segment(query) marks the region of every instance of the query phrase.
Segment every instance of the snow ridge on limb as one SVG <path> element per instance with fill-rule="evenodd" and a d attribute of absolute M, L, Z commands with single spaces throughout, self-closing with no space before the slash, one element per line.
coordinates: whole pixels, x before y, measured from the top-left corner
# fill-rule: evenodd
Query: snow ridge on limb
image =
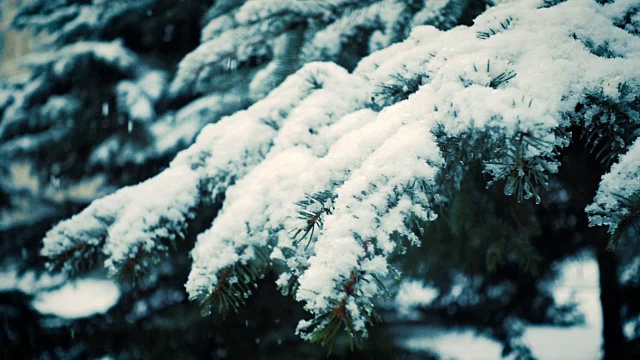
<path fill-rule="evenodd" d="M 307 329 L 309 322 L 301 322 L 298 328 L 305 338 L 312 340 L 325 327 L 336 321 L 348 320 L 350 333 L 366 335 L 366 325 L 374 315 L 372 299 L 383 291 L 379 282 L 389 274 L 387 258 L 394 250 L 397 242 L 404 238 L 417 243 L 417 238 L 407 227 L 406 221 L 414 216 L 426 222 L 436 217 L 430 210 L 429 194 L 421 191 L 419 184 L 432 184 L 442 159 L 428 123 L 416 122 L 406 124 L 371 153 L 359 168 L 355 169 L 344 183 L 335 189 L 336 199 L 331 213 L 325 217 L 324 227 L 313 247 L 315 254 L 308 260 L 308 267 L 301 276 L 295 299 L 305 302 L 305 308 L 315 316 L 312 329 Z M 395 113 L 390 111 L 386 113 L 397 116 L 402 112 Z M 334 315 L 325 318 L 328 313 Z"/>
<path fill-rule="evenodd" d="M 121 167 L 131 163 L 141 165 L 148 161 L 169 156 L 191 143 L 198 133 L 205 125 L 219 121 L 225 115 L 230 114 L 242 108 L 246 103 L 235 93 L 214 94 L 202 97 L 183 107 L 174 113 L 165 114 L 155 121 L 149 124 L 146 129 L 150 135 L 149 143 L 143 150 L 136 144 L 129 142 L 124 142 L 118 137 L 112 137 L 106 140 L 95 149 L 89 159 L 89 166 L 107 166 L 111 163 Z"/>
<path fill-rule="evenodd" d="M 303 58 L 308 61 L 328 61 L 339 58 L 340 54 L 348 50 L 345 46 L 349 47 L 349 39 L 365 28 L 376 33 L 370 37 L 369 50 L 376 50 L 387 46 L 405 37 L 402 31 L 407 26 L 401 22 L 407 20 L 402 16 L 408 13 L 406 4 L 392 0 L 384 0 L 375 2 L 357 9 L 348 17 L 341 17 L 334 22 L 317 32 L 309 42 L 305 44 L 301 50 Z"/>
<path fill-rule="evenodd" d="M 201 45 L 189 54 L 180 62 L 176 76 L 171 85 L 170 91 L 175 97 L 183 92 L 201 93 L 233 87 L 239 72 L 252 73 L 273 60 L 278 61 L 274 57 L 290 57 L 288 62 L 297 68 L 298 61 L 295 56 L 299 51 L 299 44 L 287 52 L 278 51 L 282 37 L 302 30 L 309 17 L 317 17 L 323 14 L 328 15 L 331 9 L 339 9 L 339 5 L 348 5 L 353 6 L 356 2 L 349 0 L 335 4 L 317 1 L 278 1 L 274 2 L 256 1 L 237 2 L 228 8 L 229 4 L 222 3 L 210 9 L 211 18 L 202 31 Z M 295 36 L 285 41 L 299 42 Z"/>
<path fill-rule="evenodd" d="M 328 64 L 318 64 L 316 69 L 311 71 L 309 80 L 317 89 L 293 108 L 279 123 L 269 123 L 278 132 L 272 141 L 273 145 L 260 163 L 228 189 L 224 205 L 210 229 L 200 235 L 192 254 L 194 260 L 193 268 L 186 286 L 191 298 L 206 301 L 221 294 L 222 287 L 252 280 L 233 276 L 218 277 L 220 272 L 236 271 L 236 266 L 243 266 L 252 261 L 256 253 L 264 252 L 266 247 L 283 229 L 282 223 L 290 216 L 295 200 L 304 194 L 297 185 L 299 177 L 312 164 L 316 156 L 321 156 L 336 139 L 340 132 L 331 131 L 343 116 L 363 107 L 368 97 L 365 83 L 342 69 Z M 359 123 L 361 119 L 356 119 L 350 124 L 342 123 L 340 131 Z M 240 302 L 247 292 L 243 291 L 236 300 Z M 320 76 L 315 72 L 331 70 Z"/>

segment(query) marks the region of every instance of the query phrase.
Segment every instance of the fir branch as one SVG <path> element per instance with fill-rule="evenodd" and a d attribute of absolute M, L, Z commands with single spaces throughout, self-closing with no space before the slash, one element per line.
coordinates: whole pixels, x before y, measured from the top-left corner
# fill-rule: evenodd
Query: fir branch
<path fill-rule="evenodd" d="M 145 279 L 149 273 L 151 268 L 145 258 L 144 250 L 140 244 L 135 250 L 135 254 L 126 260 L 118 269 L 114 276 L 116 278 L 121 282 L 130 282 L 135 288 L 139 284 L 144 284 Z M 155 266 L 159 261 L 157 258 L 153 262 Z"/>
<path fill-rule="evenodd" d="M 476 34 L 477 38 L 482 39 L 486 39 L 490 38 L 490 37 L 510 28 L 511 24 L 512 26 L 513 19 L 512 17 L 508 17 L 508 18 L 499 23 L 500 27 L 495 29 L 489 29 L 485 31 L 478 31 Z"/>
<path fill-rule="evenodd" d="M 47 264 L 48 271 L 63 271 L 68 277 L 73 279 L 94 269 L 96 265 L 102 262 L 104 258 L 101 249 L 107 235 L 97 236 L 98 244 L 90 244 L 86 242 L 79 241 L 64 251 L 50 258 Z"/>
<path fill-rule="evenodd" d="M 243 262 L 239 262 L 225 268 L 218 275 L 218 280 L 214 288 L 207 294 L 200 297 L 201 312 L 202 316 L 207 316 L 211 314 L 213 309 L 217 308 L 218 312 L 224 316 L 225 313 L 231 310 L 237 313 L 241 306 L 245 305 L 246 300 L 257 286 L 257 282 L 263 275 L 266 269 L 269 265 L 269 258 L 265 249 L 254 248 L 256 256 L 252 261 Z"/>
<path fill-rule="evenodd" d="M 310 71 L 308 75 L 305 80 L 307 81 L 310 86 L 310 90 L 318 90 L 322 88 L 323 86 L 323 82 L 321 79 L 321 75 L 320 73 L 319 75 L 317 71 Z"/>
<path fill-rule="evenodd" d="M 552 159 L 544 158 L 529 158 L 527 148 L 532 147 L 543 153 L 551 149 L 557 152 L 556 145 L 535 135 L 536 131 L 516 131 L 515 136 L 494 136 L 493 133 L 501 133 L 501 131 L 488 131 L 475 135 L 472 129 L 457 136 L 448 136 L 440 125 L 433 131 L 437 137 L 439 146 L 445 158 L 445 164 L 438 179 L 439 188 L 446 196 L 446 189 L 457 192 L 457 186 L 466 169 L 467 164 L 476 159 L 481 160 L 486 167 L 490 167 L 492 171 L 484 171 L 494 173 L 494 179 L 488 181 L 488 187 L 500 179 L 506 179 L 504 187 L 504 194 L 508 196 L 515 195 L 520 202 L 534 197 L 536 204 L 541 202 L 541 192 L 547 188 L 549 167 L 548 163 Z"/>
<path fill-rule="evenodd" d="M 332 203 L 335 197 L 330 191 L 324 191 L 311 195 L 306 194 L 306 199 L 296 203 L 299 209 L 297 218 L 304 221 L 304 225 L 291 230 L 290 233 L 293 233 L 294 245 L 298 246 L 302 240 L 308 237 L 307 243 L 305 246 L 305 250 L 307 250 L 313 238 L 316 227 L 319 231 L 324 225 L 323 217 L 332 213 L 333 209 Z"/>
<path fill-rule="evenodd" d="M 587 95 L 582 103 L 577 106 L 575 113 L 571 115 L 573 121 L 583 124 L 582 129 L 581 139 L 585 140 L 585 145 L 590 147 L 589 152 L 594 155 L 603 165 L 610 166 L 640 135 L 640 100 L 635 89 L 624 83 L 618 86 L 619 97 L 614 99 L 600 92 Z"/>
<path fill-rule="evenodd" d="M 121 280 L 129 279 L 134 285 L 138 282 L 144 282 L 146 277 L 150 274 L 152 269 L 158 265 L 169 253 L 169 249 L 177 250 L 177 240 L 184 238 L 187 226 L 186 221 L 176 223 L 171 221 L 165 217 L 160 217 L 158 223 L 149 228 L 153 247 L 147 248 L 141 244 L 139 244 L 129 251 L 129 255 L 125 258 L 119 261 L 112 261 L 115 271 L 112 275 Z"/>
<path fill-rule="evenodd" d="M 548 165 L 551 159 L 541 158 L 530 158 L 527 154 L 527 149 L 530 147 L 536 148 L 542 152 L 546 149 L 556 149 L 556 145 L 538 137 L 531 132 L 518 131 L 514 139 L 508 139 L 504 138 L 499 142 L 504 142 L 502 147 L 503 151 L 501 155 L 495 160 L 488 160 L 484 162 L 487 165 L 494 166 L 500 169 L 505 179 L 504 194 L 508 196 L 515 195 L 519 202 L 533 198 L 538 205 L 541 201 L 541 195 L 542 191 L 547 189 L 548 185 L 548 172 L 552 172 Z M 489 186 L 497 180 L 497 179 L 489 181 Z"/>
<path fill-rule="evenodd" d="M 516 71 L 507 68 L 496 73 L 495 66 L 492 68 L 491 59 L 487 59 L 486 66 L 479 66 L 474 63 L 473 66 L 473 73 L 470 75 L 459 75 L 460 80 L 465 87 L 469 87 L 473 85 L 479 85 L 496 89 L 501 85 L 506 83 L 516 76 Z M 482 73 L 486 73 L 486 77 L 482 77 L 478 78 L 478 74 Z M 488 81 L 484 80 L 488 77 Z"/>
<path fill-rule="evenodd" d="M 373 104 L 375 108 L 381 108 L 392 105 L 403 100 L 405 100 L 412 94 L 418 91 L 421 86 L 429 81 L 429 74 L 412 74 L 414 76 L 407 76 L 400 72 L 395 72 L 388 81 L 377 84 L 372 97 Z M 405 67 L 404 73 L 411 74 Z"/>
<path fill-rule="evenodd" d="M 503 84 L 514 78 L 516 75 L 515 71 L 511 70 L 507 70 L 505 71 L 500 73 L 496 76 L 491 79 L 489 83 L 489 87 L 494 88 L 494 89 Z"/>
<path fill-rule="evenodd" d="M 537 8 L 549 8 L 565 2 L 567 0 L 543 0 L 542 4 Z"/>
<path fill-rule="evenodd" d="M 623 56 L 616 52 L 611 46 L 609 42 L 605 40 L 600 43 L 598 43 L 594 40 L 578 34 L 573 32 L 572 38 L 582 43 L 587 51 L 596 56 L 610 59 L 611 58 L 618 58 Z"/>
<path fill-rule="evenodd" d="M 344 281 L 342 291 L 344 297 L 338 302 L 333 305 L 328 311 L 318 315 L 313 319 L 305 323 L 303 327 L 298 327 L 297 331 L 302 338 L 311 343 L 316 343 L 324 346 L 328 346 L 328 355 L 330 355 L 334 347 L 336 340 L 342 328 L 348 336 L 351 350 L 362 347 L 363 337 L 367 333 L 361 334 L 361 330 L 357 329 L 353 319 L 347 307 L 348 301 L 354 301 L 358 304 L 358 299 L 354 295 L 358 281 L 363 280 L 357 276 L 355 271 L 352 271 L 349 278 Z M 372 305 L 366 306 L 360 304 L 363 310 L 367 323 L 371 325 L 382 320 L 375 310 Z"/>
<path fill-rule="evenodd" d="M 607 249 L 612 251 L 616 251 L 621 249 L 625 249 L 628 244 L 632 241 L 637 240 L 640 235 L 640 193 L 636 193 L 630 196 L 623 196 L 619 194 L 612 194 L 618 201 L 622 208 L 626 210 L 622 214 L 618 220 L 617 225 L 610 238 Z"/>

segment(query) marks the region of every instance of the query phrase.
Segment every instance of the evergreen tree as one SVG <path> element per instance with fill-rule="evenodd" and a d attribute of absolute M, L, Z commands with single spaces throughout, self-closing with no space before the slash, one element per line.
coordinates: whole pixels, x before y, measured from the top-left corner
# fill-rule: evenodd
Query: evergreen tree
<path fill-rule="evenodd" d="M 414 27 L 425 23 L 446 31 L 458 24 L 467 24 L 488 5 L 481 1 L 456 0 L 433 3 L 429 1 L 245 1 L 165 1 L 161 0 L 125 1 L 31 1 L 21 2 L 14 26 L 39 33 L 40 51 L 28 60 L 29 76 L 3 82 L 0 128 L 0 156 L 3 175 L 0 186 L 8 210 L 3 209 L 0 233 L 3 240 L 3 266 L 18 267 L 20 271 L 39 270 L 41 259 L 36 256 L 38 242 L 44 235 L 44 231 L 59 219 L 77 212 L 93 199 L 158 173 L 175 153 L 191 143 L 202 127 L 259 100 L 309 61 L 332 61 L 352 71 L 363 56 L 406 38 Z M 222 197 L 210 196 L 205 188 L 197 187 L 204 193 L 188 223 L 187 241 L 175 243 L 175 256 L 163 259 L 163 267 L 117 271 L 125 279 L 123 300 L 106 316 L 73 323 L 75 339 L 68 339 L 54 328 L 41 329 L 44 338 L 58 339 L 40 351 L 69 357 L 98 356 L 109 353 L 127 357 L 172 353 L 183 354 L 185 346 L 194 348 L 190 356 L 199 358 L 212 348 L 197 347 L 223 326 L 209 319 L 192 316 L 196 306 L 185 307 L 182 284 L 190 265 L 187 253 L 193 246 L 189 239 L 206 228 L 222 202 Z M 412 78 L 406 90 L 399 71 L 394 80 L 381 85 L 377 102 L 366 105 L 377 111 L 396 102 L 419 87 L 424 79 Z M 83 260 L 76 262 L 68 251 L 71 276 L 90 271 L 100 265 L 103 255 L 88 248 Z M 216 335 L 214 346 L 225 347 L 238 356 L 252 350 L 232 345 L 240 343 L 242 331 L 230 331 L 227 337 Z M 154 339 L 136 338 L 138 344 L 120 344 L 132 336 L 129 323 L 158 331 Z M 172 332 L 157 324 L 164 318 L 174 322 L 176 331 L 192 330 L 184 344 L 176 344 Z M 162 218 L 168 239 L 185 229 Z M 265 296 L 257 296 L 249 313 L 269 306 Z M 309 78 L 310 92 L 315 92 L 323 71 Z M 274 330 L 250 326 L 250 330 L 270 337 Z M 16 304 L 21 313 L 30 313 L 23 297 Z M 108 340 L 106 346 L 96 347 L 95 333 Z M 127 319 L 123 326 L 112 326 L 112 318 Z M 161 337 L 166 345 L 149 352 Z M 26 332 L 24 343 L 38 341 Z M 102 242 L 100 233 L 87 236 Z M 364 91 L 356 101 L 366 101 Z M 278 126 L 266 117 L 268 126 Z M 147 306 L 146 313 L 135 310 Z M 288 100 L 297 101 L 298 93 Z"/>
<path fill-rule="evenodd" d="M 207 13 L 201 45 L 182 60 L 167 93 L 179 105 L 205 93 L 231 92 L 251 101 L 268 95 L 253 105 L 203 128 L 195 143 L 181 153 L 157 176 L 93 202 L 87 209 L 55 226 L 46 236 L 42 254 L 50 258 L 52 267 L 75 277 L 102 259 L 110 274 L 154 281 L 172 247 L 180 248 L 192 222 L 203 212 L 217 212 L 211 228 L 200 233 L 192 253 L 193 263 L 186 287 L 191 299 L 201 302 L 204 312 L 238 310 L 266 271 L 279 272 L 276 284 L 285 295 L 292 295 L 308 313 L 295 330 L 303 339 L 331 346 L 342 329 L 358 345 L 378 317 L 374 299 L 383 296 L 407 257 L 419 254 L 412 245 L 423 244 L 424 256 L 448 266 L 448 262 L 428 252 L 455 249 L 463 259 L 482 262 L 489 272 L 465 260 L 449 264 L 471 274 L 482 273 L 481 281 L 467 287 L 491 302 L 491 285 L 507 279 L 516 284 L 512 271 L 544 272 L 551 263 L 585 246 L 595 246 L 600 264 L 603 308 L 614 310 L 605 315 L 605 356 L 628 356 L 621 330 L 620 296 L 607 291 L 619 292 L 615 256 L 604 251 L 603 232 L 585 230 L 586 225 L 609 227 L 612 247 L 635 245 L 638 223 L 637 154 L 639 31 L 637 2 L 621 1 L 602 5 L 586 0 L 561 2 L 522 1 L 499 5 L 476 18 L 473 26 L 442 31 L 428 26 L 413 27 L 410 38 L 394 45 L 408 30 L 398 31 L 398 19 L 438 19 L 438 9 L 404 3 L 382 13 L 400 16 L 370 15 L 374 8 L 369 2 L 337 1 L 320 5 L 314 2 L 220 2 Z M 533 277 L 520 284 L 498 318 L 478 320 L 505 341 L 505 354 L 515 349 L 522 358 L 529 354 L 504 325 L 523 312 L 514 305 L 534 305 L 529 291 L 536 281 Z M 382 48 L 356 63 L 337 46 L 331 25 L 339 22 L 341 12 L 357 7 L 366 21 L 346 21 L 345 42 L 351 39 L 349 25 L 369 33 L 364 53 Z M 637 284 L 637 257 L 629 256 L 624 260 L 623 285 Z M 484 218 L 466 207 L 470 202 L 486 206 Z M 230 52 L 224 45 L 237 38 L 250 39 Z M 309 60 L 337 61 L 306 64 L 276 87 L 285 75 Z M 464 242 L 455 246 L 437 246 L 436 238 Z M 577 241 L 563 240 L 559 234 L 578 230 Z M 471 322 L 467 305 L 459 320 Z M 578 149 L 586 144 L 591 151 L 585 158 Z M 213 29 L 228 25 L 229 36 Z M 630 303 L 627 314 L 638 312 Z"/>

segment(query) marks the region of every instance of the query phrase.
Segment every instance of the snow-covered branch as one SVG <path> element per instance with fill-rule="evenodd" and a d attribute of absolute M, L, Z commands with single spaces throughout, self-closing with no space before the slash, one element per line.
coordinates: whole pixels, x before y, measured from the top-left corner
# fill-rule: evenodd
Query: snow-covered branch
<path fill-rule="evenodd" d="M 635 6 L 631 1 L 602 6 L 590 0 L 569 0 L 551 7 L 537 0 L 528 0 L 498 5 L 476 18 L 474 26 L 441 31 L 431 26 L 416 27 L 407 40 L 378 51 L 361 61 L 351 74 L 333 63 L 309 63 L 252 106 L 205 127 L 192 147 L 180 153 L 168 169 L 154 178 L 100 200 L 79 215 L 56 226 L 47 234 L 43 254 L 55 259 L 78 247 L 78 239 L 100 249 L 111 272 L 118 272 L 133 258 L 136 265 L 167 250 L 163 239 L 181 235 L 196 206 L 204 200 L 214 200 L 224 193 L 224 203 L 211 227 L 200 235 L 192 253 L 193 267 L 186 286 L 191 298 L 206 302 L 218 298 L 236 308 L 235 297 L 248 296 L 256 273 L 276 260 L 285 266 L 277 284 L 304 304 L 313 319 L 301 321 L 297 330 L 307 341 L 330 343 L 325 331 L 344 326 L 355 339 L 366 334 L 366 326 L 375 318 L 374 299 L 386 292 L 381 280 L 392 273 L 388 258 L 407 242 L 417 245 L 422 234 L 420 224 L 436 218 L 440 171 L 447 162 L 480 161 L 491 182 L 504 184 L 504 193 L 539 202 L 548 176 L 559 169 L 559 152 L 570 143 L 569 126 L 589 127 L 584 117 L 575 118 L 576 109 L 598 105 L 592 98 L 598 94 L 621 101 L 620 85 L 630 87 L 637 105 L 640 82 L 640 39 L 632 32 L 634 25 L 622 24 L 619 16 Z M 624 196 L 637 195 L 637 142 L 604 179 L 590 213 L 620 211 L 612 193 L 624 188 Z M 177 90 L 201 80 L 193 70 L 205 62 L 220 61 L 223 48 L 213 45 L 217 36 L 186 58 L 172 87 Z M 243 20 L 252 27 L 258 20 L 281 12 L 273 7 L 267 14 L 247 7 L 259 4 L 253 1 L 225 14 L 230 22 Z M 444 156 L 443 145 L 463 139 L 479 150 L 476 155 Z M 591 217 L 595 225 L 610 225 L 614 222 L 601 215 Z M 94 233 L 104 234 L 104 244 L 85 236 Z M 638 121 L 633 114 L 619 121 Z"/>

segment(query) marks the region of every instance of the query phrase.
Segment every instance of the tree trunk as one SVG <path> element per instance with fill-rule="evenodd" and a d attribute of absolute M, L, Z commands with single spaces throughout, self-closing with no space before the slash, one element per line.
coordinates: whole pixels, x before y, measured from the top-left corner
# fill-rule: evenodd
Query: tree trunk
<path fill-rule="evenodd" d="M 622 330 L 621 305 L 621 295 L 617 272 L 617 258 L 614 252 L 606 250 L 606 245 L 601 244 L 595 248 L 599 269 L 600 298 L 601 302 L 603 326 L 603 360 L 615 359 L 617 360 L 629 358 Z"/>
<path fill-rule="evenodd" d="M 572 213 L 579 219 L 577 227 L 579 238 L 594 249 L 599 269 L 600 298 L 602 313 L 603 360 L 625 360 L 630 358 L 628 345 L 625 340 L 622 330 L 622 295 L 618 275 L 618 260 L 616 252 L 606 250 L 610 236 L 604 227 L 590 227 L 583 209 L 592 202 L 600 183 L 602 175 L 610 169 L 593 156 L 585 156 L 584 151 L 594 146 L 581 136 L 582 131 L 578 128 L 572 128 L 573 142 L 569 150 L 565 153 L 561 170 L 562 179 L 570 191 Z"/>

